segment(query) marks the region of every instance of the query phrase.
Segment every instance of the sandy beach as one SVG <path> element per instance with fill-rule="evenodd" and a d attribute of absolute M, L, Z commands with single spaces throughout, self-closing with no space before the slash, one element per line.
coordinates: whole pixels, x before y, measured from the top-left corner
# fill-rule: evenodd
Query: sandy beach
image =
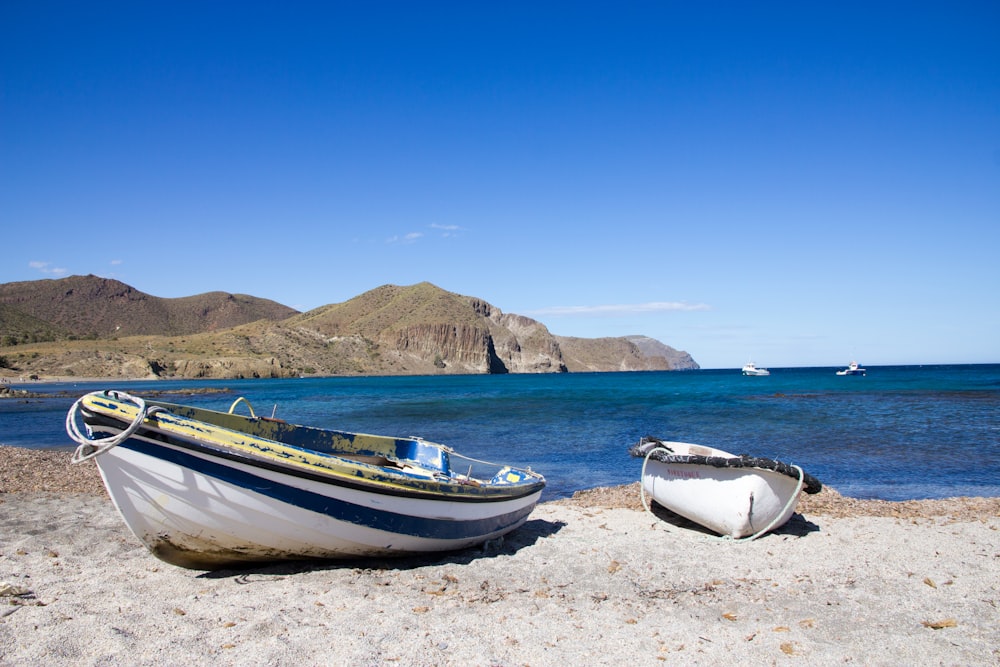
<path fill-rule="evenodd" d="M 851 500 L 830 491 L 802 499 L 797 516 L 779 531 L 749 543 L 719 539 L 657 508 L 653 514 L 641 509 L 636 485 L 589 491 L 538 506 L 526 525 L 495 544 L 434 558 L 275 565 L 208 573 L 169 566 L 152 557 L 127 530 L 104 492 L 94 465 L 68 466 L 68 453 L 0 448 L 0 665 L 99 665 L 221 664 L 225 665 L 332 664 L 399 665 L 732 664 L 996 665 L 1000 660 L 1000 498 L 973 498 L 897 503 Z"/>

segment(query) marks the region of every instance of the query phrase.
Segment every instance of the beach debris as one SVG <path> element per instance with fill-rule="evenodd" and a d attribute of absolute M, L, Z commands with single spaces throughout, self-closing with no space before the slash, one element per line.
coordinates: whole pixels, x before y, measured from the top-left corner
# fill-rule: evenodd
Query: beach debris
<path fill-rule="evenodd" d="M 931 587 L 936 589 L 937 587 L 936 583 L 929 577 L 925 577 L 923 581 L 923 583 Z"/>
<path fill-rule="evenodd" d="M 8 582 L 0 582 L 0 597 L 9 598 L 9 608 L 0 612 L 0 619 L 11 615 L 23 606 L 45 606 L 43 602 L 34 599 L 35 595 L 31 590 L 24 586 Z"/>
<path fill-rule="evenodd" d="M 6 582 L 2 582 L 0 585 L 0 597 L 23 597 L 32 595 L 32 592 L 27 588 L 23 586 Z"/>
<path fill-rule="evenodd" d="M 487 603 L 494 603 L 502 600 L 506 598 L 506 592 L 498 587 L 492 587 L 489 581 L 484 580 L 480 585 L 479 588 L 481 592 L 475 599 L 477 601 Z"/>
<path fill-rule="evenodd" d="M 953 627 L 957 627 L 957 621 L 953 618 L 948 618 L 935 621 L 923 621 L 921 625 L 935 630 Z"/>
<path fill-rule="evenodd" d="M 272 581 L 279 581 L 285 579 L 285 576 L 272 576 L 261 574 L 259 578 L 253 578 L 253 574 L 241 574 L 236 576 L 233 580 L 236 584 L 241 585 Z"/>

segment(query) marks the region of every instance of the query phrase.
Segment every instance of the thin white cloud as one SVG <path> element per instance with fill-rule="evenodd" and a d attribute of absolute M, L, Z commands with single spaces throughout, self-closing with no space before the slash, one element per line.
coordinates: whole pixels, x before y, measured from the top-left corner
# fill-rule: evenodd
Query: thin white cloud
<path fill-rule="evenodd" d="M 651 302 L 639 304 L 611 304 L 588 306 L 554 306 L 526 312 L 531 315 L 572 316 L 610 316 L 633 315 L 668 312 L 686 312 L 711 310 L 710 306 L 706 304 L 691 304 L 683 302 Z"/>
<path fill-rule="evenodd" d="M 465 229 L 458 225 L 433 223 L 428 226 L 432 229 L 439 231 L 441 236 L 446 238 L 460 235 Z"/>
<path fill-rule="evenodd" d="M 432 223 L 426 227 L 433 230 L 443 238 L 457 236 L 466 231 L 462 226 L 446 224 Z M 411 244 L 426 236 L 425 232 L 416 231 L 401 235 L 393 235 L 385 239 L 386 244 Z"/>
<path fill-rule="evenodd" d="M 421 232 L 411 232 L 402 236 L 396 235 L 389 237 L 385 242 L 389 244 L 409 244 L 413 243 L 425 235 Z"/>
<path fill-rule="evenodd" d="M 69 269 L 58 267 L 50 267 L 49 262 L 31 261 L 27 264 L 32 268 L 44 274 L 60 276 L 67 274 Z"/>
<path fill-rule="evenodd" d="M 446 224 L 433 223 L 426 226 L 430 229 L 435 230 L 441 238 L 445 238 L 457 236 L 466 231 L 462 226 Z M 394 235 L 386 238 L 385 243 L 401 245 L 406 244 L 411 244 L 426 236 L 425 232 L 415 231 L 402 235 Z"/>
<path fill-rule="evenodd" d="M 117 259 L 110 261 L 111 265 L 115 266 L 123 264 L 123 260 Z"/>

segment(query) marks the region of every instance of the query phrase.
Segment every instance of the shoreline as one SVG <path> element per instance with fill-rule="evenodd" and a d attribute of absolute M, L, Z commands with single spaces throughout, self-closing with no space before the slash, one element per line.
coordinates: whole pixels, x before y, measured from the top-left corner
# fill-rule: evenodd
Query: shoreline
<path fill-rule="evenodd" d="M 61 449 L 31 449 L 0 444 L 0 499 L 5 494 L 53 493 L 58 494 L 83 494 L 108 497 L 96 466 L 91 464 L 70 465 L 71 446 Z M 895 501 L 853 498 L 842 494 L 826 485 L 820 493 L 813 495 L 801 494 L 797 513 L 841 518 L 866 516 L 910 519 L 940 517 L 961 521 L 971 520 L 983 516 L 1000 517 L 1000 497 L 960 496 L 937 499 Z M 567 505 L 581 507 L 642 510 L 638 481 L 626 485 L 579 490 L 570 497 L 544 500 L 543 504 Z"/>
<path fill-rule="evenodd" d="M 0 375 L 3 386 L 20 389 L 47 384 L 60 384 L 113 382 L 130 382 L 171 380 L 175 379 L 196 381 L 200 378 L 163 378 L 159 376 L 135 377 L 111 377 L 53 376 L 44 375 L 33 378 L 16 375 Z"/>

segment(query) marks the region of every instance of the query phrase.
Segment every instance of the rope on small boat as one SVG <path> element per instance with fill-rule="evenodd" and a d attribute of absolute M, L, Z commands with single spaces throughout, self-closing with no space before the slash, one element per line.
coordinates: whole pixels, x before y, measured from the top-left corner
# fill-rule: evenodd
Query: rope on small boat
<path fill-rule="evenodd" d="M 651 456 L 654 451 L 663 451 L 669 453 L 673 451 L 665 447 L 659 446 L 651 449 L 644 458 L 640 479 L 640 496 L 643 507 L 651 516 L 655 516 L 646 497 L 644 480 L 645 480 L 646 467 Z"/>
<path fill-rule="evenodd" d="M 129 438 L 137 431 L 148 416 L 157 412 L 165 411 L 165 408 L 158 406 L 147 406 L 143 399 L 120 391 L 107 390 L 102 392 L 92 392 L 80 398 L 72 405 L 67 414 L 65 427 L 68 435 L 78 445 L 71 458 L 71 464 L 77 464 L 95 457 L 117 446 Z M 103 438 L 91 438 L 89 428 L 85 434 L 79 430 L 76 422 L 83 400 L 91 396 L 107 396 L 123 401 L 127 401 L 137 405 L 139 409 L 136 417 L 128 427 L 120 433 Z"/>

